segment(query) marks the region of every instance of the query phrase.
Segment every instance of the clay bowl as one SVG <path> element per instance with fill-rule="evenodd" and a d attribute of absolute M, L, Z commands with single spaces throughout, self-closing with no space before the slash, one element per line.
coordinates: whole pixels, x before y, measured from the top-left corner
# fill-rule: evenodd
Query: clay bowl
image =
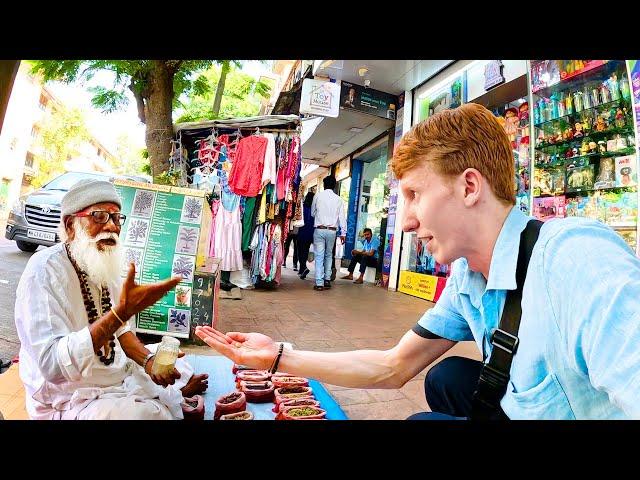
<path fill-rule="evenodd" d="M 183 415 L 185 420 L 204 420 L 205 406 L 203 397 L 200 395 L 195 395 L 191 397 L 185 397 L 181 404 Z"/>
<path fill-rule="evenodd" d="M 275 376 L 271 379 L 276 389 L 283 387 L 304 386 L 306 387 L 309 386 L 309 380 L 303 377 L 291 376 Z"/>
<path fill-rule="evenodd" d="M 236 382 L 239 387 L 240 381 L 257 382 L 261 382 L 265 381 L 270 380 L 271 375 L 269 372 L 262 370 L 245 370 L 239 371 L 236 375 Z"/>
<path fill-rule="evenodd" d="M 240 412 L 239 412 L 223 415 L 220 418 L 220 420 L 253 420 L 254 418 L 253 414 L 249 411 L 242 411 Z"/>
<path fill-rule="evenodd" d="M 242 381 L 240 383 L 240 389 L 246 396 L 247 402 L 254 403 L 263 403 L 272 402 L 274 397 L 274 387 L 271 381 L 254 382 Z"/>
<path fill-rule="evenodd" d="M 320 402 L 312 398 L 304 398 L 300 399 L 294 399 L 285 401 L 275 406 L 272 410 L 273 412 L 278 413 L 285 407 L 290 406 L 313 406 L 318 407 L 320 406 Z"/>
<path fill-rule="evenodd" d="M 232 368 L 232 372 L 234 375 L 238 373 L 240 371 L 251 370 L 255 370 L 254 368 L 250 367 L 244 365 L 234 364 Z"/>
<path fill-rule="evenodd" d="M 326 411 L 322 408 L 311 406 L 292 406 L 290 407 L 284 407 L 282 411 L 278 414 L 279 420 L 313 420 L 324 419 L 326 416 Z"/>
<path fill-rule="evenodd" d="M 313 398 L 313 392 L 311 387 L 305 386 L 292 386 L 288 387 L 282 387 L 275 390 L 275 400 L 276 406 L 283 402 L 287 400 L 297 399 L 304 398 Z"/>
<path fill-rule="evenodd" d="M 242 392 L 235 391 L 220 397 L 216 402 L 216 409 L 214 415 L 214 420 L 219 419 L 222 415 L 245 411 L 247 400 L 246 395 Z"/>

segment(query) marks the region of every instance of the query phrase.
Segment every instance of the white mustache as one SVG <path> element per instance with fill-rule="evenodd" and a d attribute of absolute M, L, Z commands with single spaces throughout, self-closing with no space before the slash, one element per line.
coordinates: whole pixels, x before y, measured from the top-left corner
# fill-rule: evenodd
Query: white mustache
<path fill-rule="evenodd" d="M 95 243 L 102 240 L 109 240 L 109 239 L 113 240 L 117 243 L 119 242 L 119 238 L 117 234 L 113 233 L 105 232 L 101 232 L 91 239 L 92 242 Z"/>

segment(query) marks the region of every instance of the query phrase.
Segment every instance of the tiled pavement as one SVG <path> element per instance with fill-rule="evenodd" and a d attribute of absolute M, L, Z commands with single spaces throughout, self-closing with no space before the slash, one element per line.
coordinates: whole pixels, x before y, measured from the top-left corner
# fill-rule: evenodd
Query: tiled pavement
<path fill-rule="evenodd" d="M 254 331 L 270 335 L 276 340 L 291 342 L 297 350 L 342 351 L 356 349 L 385 349 L 394 346 L 399 340 L 433 304 L 401 293 L 387 291 L 369 284 L 357 285 L 345 280 L 335 280 L 332 290 L 319 292 L 313 290 L 313 269 L 305 281 L 300 280 L 292 270 L 289 259 L 289 268 L 283 270 L 282 284 L 275 291 L 253 290 L 243 290 L 243 300 L 220 300 L 220 317 L 218 327 L 224 331 Z M 429 409 L 424 398 L 423 384 L 428 367 L 399 390 L 375 389 L 352 389 L 329 385 L 325 385 L 351 419 L 403 419 L 413 413 Z M 482 359 L 474 342 L 461 342 L 446 354 Z M 203 354 L 208 347 L 192 347 L 195 353 Z"/>

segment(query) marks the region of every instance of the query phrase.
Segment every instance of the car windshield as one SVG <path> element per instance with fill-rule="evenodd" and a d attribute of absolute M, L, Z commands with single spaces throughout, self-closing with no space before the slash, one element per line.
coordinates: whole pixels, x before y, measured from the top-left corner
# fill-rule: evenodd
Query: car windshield
<path fill-rule="evenodd" d="M 82 179 L 88 178 L 89 179 L 107 180 L 111 177 L 98 174 L 74 172 L 68 172 L 56 178 L 43 187 L 46 190 L 58 190 L 67 191 L 77 182 Z"/>

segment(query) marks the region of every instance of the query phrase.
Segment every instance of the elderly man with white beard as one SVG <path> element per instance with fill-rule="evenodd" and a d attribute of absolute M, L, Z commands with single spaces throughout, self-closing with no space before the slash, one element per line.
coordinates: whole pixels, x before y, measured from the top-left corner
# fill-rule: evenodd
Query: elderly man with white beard
<path fill-rule="evenodd" d="M 180 357 L 173 372 L 158 376 L 150 375 L 154 353 L 138 339 L 128 323 L 134 315 L 157 302 L 182 279 L 177 277 L 149 285 L 139 285 L 134 282 L 135 266 L 131 263 L 125 282 L 120 282 L 121 252 L 119 236 L 125 216 L 120 213 L 121 201 L 113 185 L 108 181 L 81 180 L 63 197 L 60 235 L 64 242 L 32 255 L 17 287 L 15 319 L 21 345 L 19 357 L 20 375 L 25 387 L 27 412 L 32 419 L 182 419 L 182 399 L 203 392 L 207 387 L 207 375 L 195 375 L 187 362 Z"/>

